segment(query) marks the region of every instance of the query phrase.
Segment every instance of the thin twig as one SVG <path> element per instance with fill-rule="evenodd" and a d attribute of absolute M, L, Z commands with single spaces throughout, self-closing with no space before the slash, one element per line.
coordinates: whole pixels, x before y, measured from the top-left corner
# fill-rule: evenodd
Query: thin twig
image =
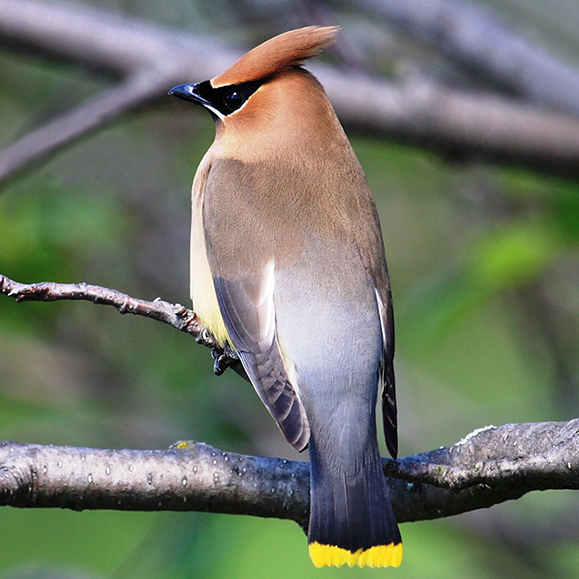
<path fill-rule="evenodd" d="M 193 336 L 197 342 L 210 348 L 215 359 L 215 372 L 221 374 L 229 366 L 243 378 L 248 379 L 246 374 L 235 353 L 229 347 L 221 348 L 213 336 L 205 329 L 193 311 L 179 304 L 173 304 L 157 298 L 153 301 L 141 300 L 115 290 L 85 283 L 75 284 L 66 284 L 51 282 L 43 282 L 31 284 L 22 284 L 0 274 L 0 292 L 14 299 L 18 302 L 31 301 L 40 301 L 47 302 L 65 300 L 78 300 L 89 301 L 97 304 L 114 306 L 122 315 L 128 313 L 151 318 L 169 325 L 178 330 Z"/>
<path fill-rule="evenodd" d="M 66 284 L 50 282 L 42 282 L 31 284 L 22 284 L 0 274 L 0 292 L 14 299 L 18 302 L 33 301 L 50 302 L 64 300 L 79 300 L 90 301 L 97 304 L 114 306 L 122 315 L 128 313 L 152 318 L 170 325 L 176 329 L 190 334 L 197 339 L 203 338 L 204 328 L 192 311 L 179 304 L 173 304 L 157 298 L 153 301 L 141 300 L 115 290 L 85 283 L 73 284 Z M 209 337 L 206 345 L 214 346 Z"/>

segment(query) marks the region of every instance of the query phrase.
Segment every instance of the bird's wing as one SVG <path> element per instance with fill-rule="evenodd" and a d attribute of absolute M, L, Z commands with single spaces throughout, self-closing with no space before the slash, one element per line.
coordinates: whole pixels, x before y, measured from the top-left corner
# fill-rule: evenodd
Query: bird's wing
<path fill-rule="evenodd" d="M 203 226 L 207 255 L 219 308 L 231 343 L 237 352 L 254 387 L 290 444 L 299 451 L 305 448 L 309 439 L 309 427 L 304 408 L 300 400 L 292 369 L 282 353 L 276 331 L 276 317 L 274 297 L 275 268 L 272 232 L 275 228 L 268 226 L 267 219 L 260 216 L 254 202 L 254 172 L 244 164 L 228 159 L 213 161 L 205 186 L 203 205 Z"/>
<path fill-rule="evenodd" d="M 397 412 L 394 369 L 393 363 L 395 344 L 394 337 L 394 320 L 392 298 L 378 214 L 375 203 L 372 198 L 369 189 L 365 187 L 360 193 L 359 199 L 363 202 L 357 208 L 357 218 L 361 219 L 365 226 L 353 228 L 362 260 L 374 283 L 375 294 L 380 318 L 382 338 L 382 357 L 381 361 L 382 403 L 383 424 L 386 444 L 389 452 L 393 458 L 397 457 L 398 448 L 397 425 Z"/>
<path fill-rule="evenodd" d="M 297 451 L 305 449 L 309 438 L 309 428 L 305 411 L 289 378 L 287 368 L 277 340 L 275 328 L 275 312 L 273 292 L 274 278 L 274 265 L 272 260 L 263 269 L 260 275 L 248 279 L 232 281 L 218 275 L 213 278 L 221 313 L 230 338 L 255 389 L 273 417 L 287 440 Z"/>
<path fill-rule="evenodd" d="M 381 363 L 382 395 L 383 428 L 387 447 L 392 457 L 396 460 L 398 449 L 397 424 L 397 412 L 394 370 L 393 366 L 394 344 L 394 326 L 392 300 L 389 288 L 376 288 L 375 289 L 381 324 L 383 350 Z"/>

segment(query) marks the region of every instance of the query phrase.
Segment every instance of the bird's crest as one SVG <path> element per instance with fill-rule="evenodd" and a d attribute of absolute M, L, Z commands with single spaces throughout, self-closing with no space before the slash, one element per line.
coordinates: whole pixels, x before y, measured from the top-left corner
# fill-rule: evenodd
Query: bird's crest
<path fill-rule="evenodd" d="M 254 48 L 242 57 L 226 71 L 211 80 L 211 84 L 214 88 L 222 86 L 234 85 L 263 79 L 291 67 L 301 65 L 306 60 L 320 53 L 327 47 L 335 42 L 339 30 L 338 26 L 323 27 L 317 26 L 311 26 L 286 32 L 271 39 Z"/>

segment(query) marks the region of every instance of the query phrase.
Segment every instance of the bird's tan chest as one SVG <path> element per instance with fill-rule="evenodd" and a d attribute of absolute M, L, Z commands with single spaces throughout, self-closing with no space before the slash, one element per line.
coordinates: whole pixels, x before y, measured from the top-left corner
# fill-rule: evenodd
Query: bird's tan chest
<path fill-rule="evenodd" d="M 220 311 L 214 287 L 212 275 L 207 257 L 203 219 L 203 195 L 206 179 L 206 171 L 201 171 L 203 162 L 193 184 L 192 199 L 192 218 L 190 256 L 190 291 L 195 313 L 207 330 L 214 335 L 218 342 L 222 345 L 229 341 L 227 332 Z"/>

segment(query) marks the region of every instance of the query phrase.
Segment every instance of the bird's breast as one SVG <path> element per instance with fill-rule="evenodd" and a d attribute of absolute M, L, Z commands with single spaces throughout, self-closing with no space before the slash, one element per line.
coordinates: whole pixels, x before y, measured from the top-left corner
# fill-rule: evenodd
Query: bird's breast
<path fill-rule="evenodd" d="M 203 219 L 203 207 L 205 188 L 211 163 L 207 155 L 201 163 L 194 180 L 192 194 L 192 219 L 190 253 L 190 288 L 194 311 L 203 325 L 216 339 L 222 346 L 230 340 L 219 308 L 213 281 L 213 276 L 209 265 L 206 246 Z"/>

